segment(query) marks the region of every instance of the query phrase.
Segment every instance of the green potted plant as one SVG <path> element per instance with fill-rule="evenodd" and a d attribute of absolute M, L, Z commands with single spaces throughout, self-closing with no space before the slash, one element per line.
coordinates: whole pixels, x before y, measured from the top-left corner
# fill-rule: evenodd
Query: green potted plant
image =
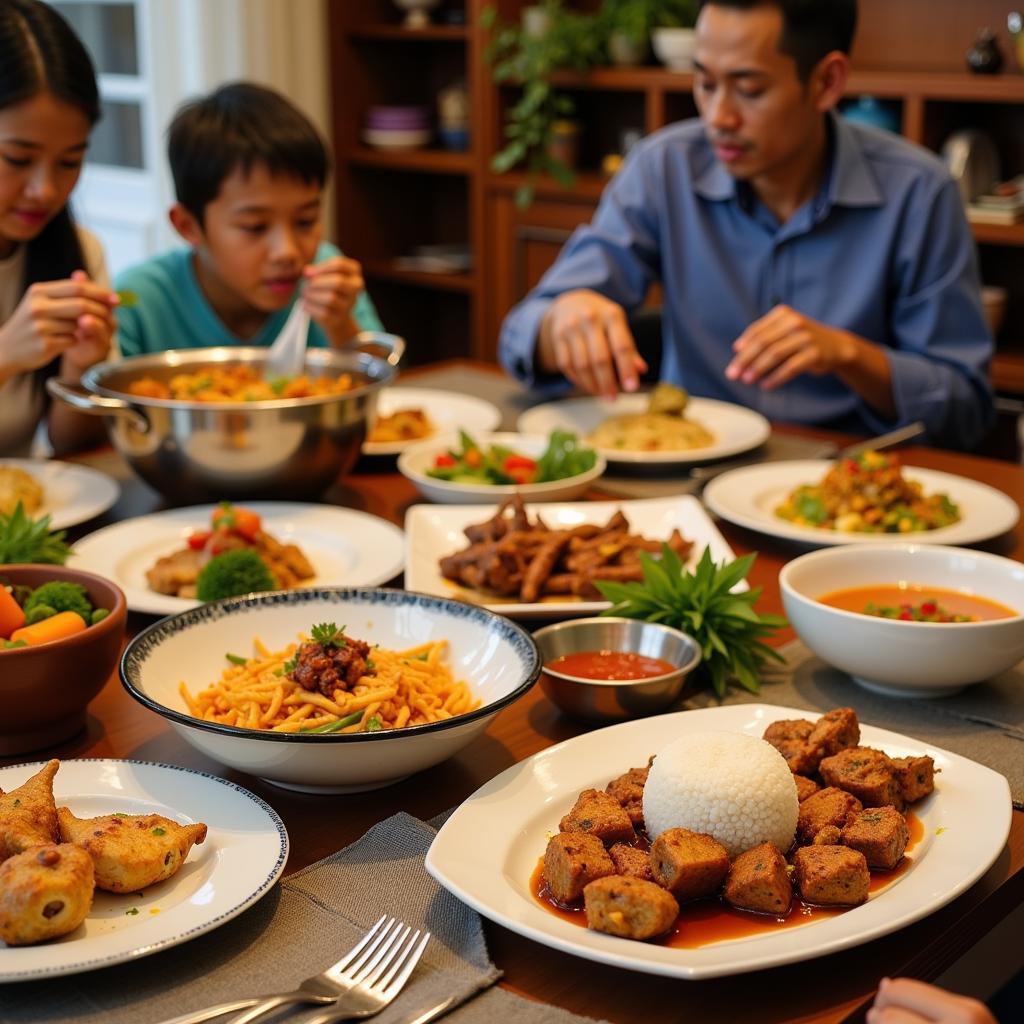
<path fill-rule="evenodd" d="M 522 93 L 506 113 L 505 144 L 492 160 L 492 168 L 500 174 L 524 163 L 527 169 L 527 182 L 517 190 L 516 201 L 520 207 L 528 206 L 532 200 L 538 175 L 544 171 L 569 188 L 574 182 L 573 170 L 560 158 L 559 139 L 574 111 L 573 98 L 553 88 L 551 77 L 558 70 L 586 71 L 605 62 L 605 36 L 600 18 L 566 9 L 562 0 L 544 0 L 525 25 L 498 24 L 495 8 L 486 9 L 484 25 L 494 32 L 488 51 L 496 83 L 519 84 Z"/>
<path fill-rule="evenodd" d="M 599 15 L 607 35 L 607 45 L 609 56 L 613 63 L 622 66 L 636 65 L 645 62 L 653 30 L 663 27 L 685 27 L 693 25 L 696 15 L 696 4 L 691 0 L 603 0 Z"/>

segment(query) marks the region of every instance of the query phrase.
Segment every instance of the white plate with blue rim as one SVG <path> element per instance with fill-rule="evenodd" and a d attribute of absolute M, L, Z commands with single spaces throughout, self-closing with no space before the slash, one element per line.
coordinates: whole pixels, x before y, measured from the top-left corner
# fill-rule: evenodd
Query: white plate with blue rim
<path fill-rule="evenodd" d="M 192 769 L 150 762 L 108 759 L 64 760 L 53 783 L 56 805 L 69 807 L 77 817 L 94 817 L 120 811 L 131 815 L 157 813 L 183 824 L 202 822 L 209 827 L 204 843 L 194 846 L 181 869 L 172 878 L 135 893 L 115 894 L 97 890 L 91 911 L 80 927 L 64 937 L 36 946 L 7 947 L 0 941 L 0 983 L 34 980 L 83 972 L 136 959 L 189 940 L 221 926 L 261 899 L 280 877 L 288 858 L 289 838 L 281 818 L 266 802 L 231 781 Z M 44 762 L 0 768 L 0 790 L 11 792 L 40 770 Z"/>

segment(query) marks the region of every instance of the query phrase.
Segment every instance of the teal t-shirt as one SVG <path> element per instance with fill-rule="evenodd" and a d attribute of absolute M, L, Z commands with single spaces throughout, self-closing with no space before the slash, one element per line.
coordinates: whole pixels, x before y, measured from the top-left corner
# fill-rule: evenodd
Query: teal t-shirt
<path fill-rule="evenodd" d="M 194 271 L 191 248 L 180 248 L 165 253 L 127 269 L 116 277 L 115 287 L 135 294 L 135 305 L 117 309 L 118 328 L 117 345 L 124 357 L 182 348 L 203 348 L 217 346 L 269 346 L 282 328 L 295 301 L 269 316 L 262 328 L 251 338 L 243 339 L 230 332 L 211 307 L 200 287 Z M 362 330 L 380 331 L 384 328 L 366 291 L 359 295 L 352 315 Z M 310 323 L 308 345 L 316 347 L 329 347 L 329 341 L 318 324 Z M 333 244 L 322 242 L 313 261 L 317 263 L 341 254 Z"/>

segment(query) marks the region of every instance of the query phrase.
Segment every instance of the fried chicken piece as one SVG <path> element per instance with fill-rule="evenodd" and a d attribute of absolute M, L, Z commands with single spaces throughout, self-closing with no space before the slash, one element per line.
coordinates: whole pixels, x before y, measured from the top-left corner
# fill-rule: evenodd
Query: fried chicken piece
<path fill-rule="evenodd" d="M 97 888 L 116 893 L 134 892 L 171 877 L 181 868 L 193 844 L 204 842 L 208 827 L 201 822 L 184 826 L 158 814 L 138 815 L 114 814 L 86 819 L 77 819 L 67 807 L 61 807 L 57 811 L 62 841 L 76 844 L 88 853 L 94 863 Z"/>
<path fill-rule="evenodd" d="M 85 851 L 74 845 L 49 843 L 34 847 L 11 857 L 0 865 L 0 940 L 11 946 L 29 945 L 70 933 L 82 923 L 91 908 L 95 886 L 92 860 Z"/>
<path fill-rule="evenodd" d="M 60 764 L 59 760 L 53 758 L 40 771 L 21 786 L 7 794 L 0 795 L 0 862 L 21 853 L 29 847 L 56 842 L 59 836 L 57 816 L 53 792 L 53 780 Z"/>

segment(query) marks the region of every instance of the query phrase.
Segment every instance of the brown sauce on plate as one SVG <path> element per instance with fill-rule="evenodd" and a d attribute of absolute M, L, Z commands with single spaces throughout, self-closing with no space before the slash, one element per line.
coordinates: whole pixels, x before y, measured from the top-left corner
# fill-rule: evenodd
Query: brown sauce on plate
<path fill-rule="evenodd" d="M 650 941 L 654 944 L 678 948 L 695 948 L 718 942 L 774 933 L 779 930 L 803 925 L 809 922 L 834 917 L 856 908 L 838 907 L 825 907 L 803 902 L 795 893 L 789 911 L 785 916 L 764 915 L 732 908 L 719 898 L 698 900 L 683 905 L 672 929 L 664 935 Z M 869 893 L 873 896 L 904 875 L 915 861 L 906 855 L 919 844 L 924 834 L 923 822 L 912 812 L 906 812 L 906 818 L 910 837 L 904 857 L 891 872 L 872 869 Z M 586 929 L 586 915 L 582 905 L 566 906 L 558 903 L 550 896 L 543 878 L 543 857 L 530 877 L 530 891 L 537 903 L 555 916 Z M 642 837 L 634 846 L 646 850 L 649 844 Z"/>

